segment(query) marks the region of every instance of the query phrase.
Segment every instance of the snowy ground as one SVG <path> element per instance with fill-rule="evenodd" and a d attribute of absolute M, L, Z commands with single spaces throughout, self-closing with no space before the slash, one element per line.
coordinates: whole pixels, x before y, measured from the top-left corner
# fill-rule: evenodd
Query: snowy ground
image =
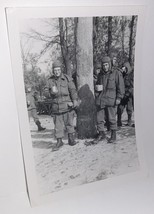
<path fill-rule="evenodd" d="M 52 148 L 56 142 L 54 138 L 54 127 L 52 117 L 48 116 L 41 115 L 40 120 L 43 126 L 46 127 L 46 130 L 42 132 L 37 132 L 37 128 L 35 124 L 31 118 L 30 125 L 34 154 L 37 175 L 40 188 L 40 194 L 42 195 L 79 185 L 104 179 L 118 175 L 124 174 L 138 170 L 139 166 L 136 144 L 135 137 L 135 130 L 133 127 L 123 126 L 117 133 L 117 144 L 108 144 L 105 142 L 101 142 L 96 145 L 88 146 L 84 145 L 84 140 L 80 140 L 78 144 L 72 147 L 68 145 L 67 141 L 67 137 L 65 137 L 64 142 L 64 146 L 57 151 L 52 153 Z"/>

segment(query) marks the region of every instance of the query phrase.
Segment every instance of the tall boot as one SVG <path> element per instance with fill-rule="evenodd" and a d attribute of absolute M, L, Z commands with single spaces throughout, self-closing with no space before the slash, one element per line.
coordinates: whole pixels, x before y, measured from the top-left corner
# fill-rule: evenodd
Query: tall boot
<path fill-rule="evenodd" d="M 63 146 L 64 143 L 63 142 L 61 138 L 57 138 L 57 142 L 55 146 L 52 150 L 52 151 L 56 151 L 60 149 L 59 148 Z"/>
<path fill-rule="evenodd" d="M 111 136 L 108 141 L 108 143 L 115 143 L 116 141 L 116 130 L 111 130 Z"/>
<path fill-rule="evenodd" d="M 106 136 L 104 131 L 100 131 L 97 137 L 93 142 L 92 144 L 96 144 L 105 139 L 106 139 Z"/>
<path fill-rule="evenodd" d="M 75 140 L 75 133 L 69 133 L 68 136 L 68 144 L 71 146 L 73 146 L 77 144 L 77 142 Z"/>
<path fill-rule="evenodd" d="M 133 114 L 128 114 L 128 121 L 127 125 L 130 126 L 132 125 L 132 119 L 131 121 L 132 115 Z"/>
<path fill-rule="evenodd" d="M 41 125 L 40 121 L 39 120 L 35 122 L 38 128 L 38 131 L 42 131 L 46 129 L 47 128 L 43 128 Z"/>

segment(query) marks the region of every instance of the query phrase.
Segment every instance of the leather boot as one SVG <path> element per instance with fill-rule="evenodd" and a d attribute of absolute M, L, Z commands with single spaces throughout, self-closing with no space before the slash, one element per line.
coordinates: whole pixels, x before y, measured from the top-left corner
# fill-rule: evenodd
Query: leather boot
<path fill-rule="evenodd" d="M 59 148 L 63 146 L 64 143 L 63 142 L 61 138 L 57 138 L 57 142 L 55 146 L 52 150 L 52 151 L 56 151 L 60 149 Z"/>
<path fill-rule="evenodd" d="M 41 125 L 40 121 L 38 121 L 40 120 L 36 121 L 36 124 L 38 128 L 38 131 L 42 131 L 46 129 L 47 128 L 43 128 Z"/>
<path fill-rule="evenodd" d="M 68 136 L 68 144 L 71 146 L 73 146 L 77 144 L 77 142 L 75 140 L 75 133 L 69 133 Z"/>
<path fill-rule="evenodd" d="M 105 139 L 106 139 L 106 136 L 104 131 L 100 131 L 97 137 L 93 142 L 93 144 L 96 144 Z"/>
<path fill-rule="evenodd" d="M 116 141 L 116 130 L 111 130 L 111 136 L 108 141 L 108 143 L 115 143 Z"/>

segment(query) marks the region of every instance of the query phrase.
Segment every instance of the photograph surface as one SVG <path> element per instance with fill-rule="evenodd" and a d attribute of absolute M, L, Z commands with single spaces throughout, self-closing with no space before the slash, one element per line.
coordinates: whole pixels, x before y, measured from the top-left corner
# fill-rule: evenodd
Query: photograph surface
<path fill-rule="evenodd" d="M 64 16 L 50 16 L 24 17 L 20 16 L 17 20 L 18 27 L 16 31 L 17 37 L 17 43 L 19 47 L 18 54 L 12 56 L 12 62 L 18 58 L 18 62 L 13 65 L 20 64 L 18 71 L 16 71 L 21 78 L 21 92 L 23 108 L 25 108 L 25 121 L 21 121 L 21 133 L 23 133 L 23 122 L 28 127 L 25 131 L 30 137 L 28 142 L 22 144 L 29 144 L 30 153 L 34 166 L 34 172 L 36 179 L 39 195 L 44 196 L 61 190 L 126 174 L 137 171 L 140 169 L 136 139 L 136 127 L 134 111 L 134 105 L 135 101 L 134 90 L 135 86 L 134 81 L 135 65 L 136 61 L 135 57 L 138 20 L 138 14 L 133 13 L 128 15 L 113 15 L 109 13 L 108 15 L 74 16 L 69 16 L 69 12 Z M 25 163 L 26 161 L 28 152 L 23 145 L 23 152 L 25 152 Z M 9 33 L 10 45 L 12 32 L 11 27 L 9 27 L 10 35 Z M 22 112 L 20 107 L 19 114 L 19 120 L 20 120 Z M 16 99 L 20 102 L 19 92 Z M 26 179 L 30 179 L 29 172 Z"/>

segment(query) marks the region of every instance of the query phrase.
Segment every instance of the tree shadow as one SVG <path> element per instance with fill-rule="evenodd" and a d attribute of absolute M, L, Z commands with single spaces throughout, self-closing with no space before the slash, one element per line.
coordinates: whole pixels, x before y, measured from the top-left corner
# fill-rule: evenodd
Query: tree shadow
<path fill-rule="evenodd" d="M 81 139 L 88 138 L 92 138 L 95 136 L 96 132 L 96 112 L 95 99 L 93 94 L 91 90 L 90 89 L 88 84 L 85 84 L 79 89 L 78 94 L 80 100 L 80 104 L 77 110 L 77 128 L 78 138 Z"/>
<path fill-rule="evenodd" d="M 54 129 L 50 129 L 52 130 L 45 130 L 41 132 L 35 131 L 32 132 L 31 135 L 33 139 L 38 139 L 42 138 L 43 139 L 47 139 L 54 138 Z"/>
<path fill-rule="evenodd" d="M 54 138 L 54 129 L 52 129 L 51 131 L 50 129 L 50 134 L 48 133 L 49 131 L 47 132 L 48 131 L 44 132 L 45 131 L 41 132 L 36 132 L 38 131 L 31 133 L 32 138 L 35 139 L 42 139 L 40 138 L 45 139 L 49 139 Z"/>
<path fill-rule="evenodd" d="M 51 133 L 55 130 L 53 129 L 45 129 L 45 130 L 38 132 L 38 130 L 31 130 L 31 133 L 43 134 L 46 133 L 51 132 Z"/>
<path fill-rule="evenodd" d="M 52 148 L 54 147 L 56 143 L 56 139 L 54 135 L 54 129 L 49 129 L 45 130 L 41 132 L 36 131 L 32 131 L 31 136 L 32 140 L 32 144 L 33 148 L 47 149 Z M 68 138 L 68 133 L 65 131 L 64 130 L 64 135 L 63 140 L 67 140 Z M 50 133 L 50 134 L 47 133 L 51 132 Z M 48 142 L 47 140 L 48 138 Z"/>
<path fill-rule="evenodd" d="M 39 140 L 40 141 L 36 140 L 38 141 L 33 140 L 32 143 L 33 148 L 44 149 L 51 149 L 55 147 L 55 142 L 51 141 L 47 141 Z"/>

